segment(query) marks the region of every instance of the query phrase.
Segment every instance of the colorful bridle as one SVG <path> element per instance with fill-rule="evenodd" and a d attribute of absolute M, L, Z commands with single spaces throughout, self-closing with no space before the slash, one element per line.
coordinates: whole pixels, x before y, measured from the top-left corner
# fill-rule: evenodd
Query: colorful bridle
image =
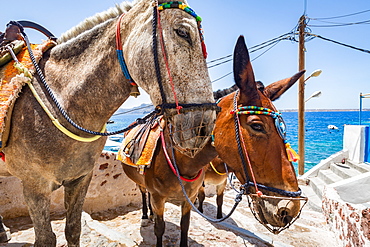
<path fill-rule="evenodd" d="M 191 15 L 196 19 L 200 37 L 202 51 L 205 60 L 207 57 L 206 47 L 205 45 L 203 33 L 201 25 L 202 18 L 195 13 L 189 6 L 179 1 L 174 1 L 158 4 L 156 0 L 153 10 L 153 24 L 152 22 L 153 30 L 153 45 L 152 49 L 153 51 L 156 75 L 162 99 L 162 104 L 155 107 L 160 110 L 176 108 L 178 114 L 198 108 L 214 110 L 219 109 L 215 103 L 208 103 L 180 104 L 177 99 L 171 74 L 167 59 L 160 20 L 159 12 L 168 9 L 175 8 L 180 9 Z M 159 43 L 161 47 L 164 60 L 172 89 L 174 95 L 175 103 L 167 103 L 167 98 L 164 92 L 158 57 L 159 57 L 158 50 L 157 37 L 159 37 Z M 125 76 L 129 81 L 132 87 L 137 88 L 137 85 L 131 77 L 124 59 L 121 40 L 120 37 L 120 24 L 124 14 L 122 14 L 118 20 L 116 34 L 116 46 L 117 56 L 122 70 Z M 139 91 L 135 90 L 134 94 L 137 95 Z"/>
<path fill-rule="evenodd" d="M 242 114 L 247 115 L 262 115 L 271 116 L 275 121 L 275 126 L 280 136 L 284 141 L 287 151 L 289 161 L 298 161 L 298 156 L 295 152 L 290 146 L 286 139 L 286 126 L 284 121 L 280 113 L 276 111 L 266 108 L 255 106 L 247 106 L 237 107 L 237 98 L 239 91 L 237 91 L 234 96 L 234 109 L 229 113 L 234 115 L 234 120 L 236 132 L 236 142 L 237 140 L 239 154 L 241 158 L 244 170 L 246 177 L 246 182 L 243 186 L 246 191 L 244 192 L 248 193 L 247 187 L 255 186 L 257 196 L 258 195 L 263 195 L 259 188 L 285 196 L 292 197 L 299 197 L 301 194 L 301 190 L 294 192 L 271 187 L 260 184 L 257 183 L 255 178 L 249 156 L 246 149 L 241 131 L 240 123 L 238 115 Z M 248 166 L 252 176 L 252 182 L 248 174 Z"/>
<path fill-rule="evenodd" d="M 289 161 L 293 162 L 297 162 L 299 159 L 299 155 L 292 149 L 290 144 L 287 140 L 286 135 L 286 126 L 285 121 L 284 121 L 280 112 L 271 110 L 267 108 L 254 106 L 241 106 L 243 107 L 238 107 L 236 111 L 231 111 L 231 114 L 248 115 L 264 115 L 271 116 L 274 120 L 276 129 L 280 136 L 284 141 Z"/>
<path fill-rule="evenodd" d="M 247 115 L 262 115 L 271 116 L 275 121 L 275 126 L 280 136 L 284 141 L 289 159 L 289 161 L 295 161 L 299 158 L 286 139 L 286 125 L 280 113 L 267 108 L 255 106 L 247 106 L 237 107 L 237 98 L 239 91 L 237 91 L 234 96 L 234 110 L 230 112 L 234 117 L 236 137 L 238 148 L 246 178 L 245 184 L 241 185 L 241 192 L 250 196 L 253 203 L 248 199 L 250 209 L 255 218 L 271 232 L 277 234 L 291 226 L 299 217 L 303 208 L 306 204 L 308 199 L 301 196 L 302 191 L 299 187 L 297 191 L 289 191 L 267 186 L 256 182 L 248 153 L 246 149 L 241 130 L 240 121 L 238 115 L 242 114 Z M 305 202 L 300 207 L 300 211 L 288 224 L 283 227 L 275 227 L 270 225 L 261 219 L 256 209 L 258 207 L 256 201 L 260 199 L 278 200 L 280 201 L 285 200 L 287 205 L 292 201 L 301 201 Z M 260 189 L 282 195 L 280 196 L 274 196 L 264 195 L 260 190 Z M 256 192 L 254 194 L 248 191 L 248 187 L 254 187 Z M 248 167 L 252 176 L 252 182 L 249 176 L 247 167 Z"/>

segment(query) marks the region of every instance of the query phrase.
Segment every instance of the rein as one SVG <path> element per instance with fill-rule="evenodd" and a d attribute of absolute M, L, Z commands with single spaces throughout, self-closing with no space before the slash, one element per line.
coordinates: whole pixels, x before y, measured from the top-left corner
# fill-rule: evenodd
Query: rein
<path fill-rule="evenodd" d="M 202 168 L 195 177 L 191 178 L 186 178 L 180 175 L 180 173 L 178 173 L 178 169 L 176 169 L 172 162 L 170 157 L 169 156 L 167 151 L 166 144 L 164 137 L 163 130 L 161 130 L 160 134 L 162 143 L 162 147 L 168 164 L 170 167 L 173 173 L 177 176 L 182 180 L 186 182 L 192 182 L 196 181 L 201 175 L 203 170 Z"/>
<path fill-rule="evenodd" d="M 171 144 L 171 148 L 173 160 L 173 165 L 170 158 L 165 147 L 165 141 L 163 135 L 163 131 L 162 129 L 161 134 L 162 144 L 167 161 L 169 164 L 174 173 L 177 177 L 183 193 L 188 203 L 190 204 L 194 211 L 195 211 L 204 218 L 209 221 L 213 223 L 218 223 L 223 221 L 229 218 L 233 213 L 242 199 L 242 194 L 243 196 L 246 192 L 243 186 L 237 195 L 236 194 L 235 202 L 232 208 L 228 214 L 222 218 L 218 219 L 215 219 L 208 216 L 199 211 L 199 210 L 190 199 L 188 196 L 182 180 L 184 180 L 180 175 L 180 174 L 176 161 L 174 152 L 174 148 Z M 200 176 L 201 173 L 203 169 L 202 168 L 196 177 Z M 227 169 L 226 164 L 225 167 Z M 188 181 L 186 182 L 190 182 L 192 181 Z"/>

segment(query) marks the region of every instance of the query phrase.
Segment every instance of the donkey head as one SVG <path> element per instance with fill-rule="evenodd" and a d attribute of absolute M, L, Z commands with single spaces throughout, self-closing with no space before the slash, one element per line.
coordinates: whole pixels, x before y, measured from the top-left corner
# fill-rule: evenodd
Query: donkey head
<path fill-rule="evenodd" d="M 295 83 L 304 72 L 303 70 L 292 77 L 274 83 L 266 87 L 256 83 L 247 48 L 243 37 L 239 36 L 234 52 L 234 78 L 239 91 L 223 98 L 219 104 L 222 109 L 217 118 L 215 129 L 215 146 L 219 155 L 234 171 L 240 182 L 246 185 L 247 193 L 255 193 L 261 191 L 272 198 L 255 196 L 253 201 L 254 207 L 260 221 L 275 227 L 285 227 L 300 211 L 300 200 L 284 200 L 284 195 L 271 191 L 265 188 L 275 188 L 281 191 L 297 192 L 299 190 L 296 175 L 292 164 L 289 160 L 286 149 L 283 121 L 272 102 L 280 96 Z M 263 186 L 257 187 L 257 191 L 254 185 L 253 176 L 256 183 Z M 279 196 L 278 200 L 272 196 Z M 240 146 L 238 152 L 238 141 Z"/>
<path fill-rule="evenodd" d="M 131 75 L 138 85 L 144 89 L 150 96 L 152 103 L 162 109 L 171 132 L 172 139 L 179 151 L 193 157 L 208 142 L 213 129 L 216 115 L 212 89 L 205 59 L 205 53 L 202 33 L 200 27 L 200 17 L 193 12 L 189 14 L 189 9 L 184 10 L 178 6 L 179 2 L 170 2 L 163 6 L 159 5 L 158 12 L 153 11 L 152 1 L 143 1 L 129 11 L 125 17 L 133 23 L 142 23 L 129 31 L 122 30 L 122 37 L 125 41 L 123 48 Z"/>

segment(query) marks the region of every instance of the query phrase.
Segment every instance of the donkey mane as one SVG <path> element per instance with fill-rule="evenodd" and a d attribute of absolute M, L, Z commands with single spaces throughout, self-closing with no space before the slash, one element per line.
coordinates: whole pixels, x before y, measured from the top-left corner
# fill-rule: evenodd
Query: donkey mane
<path fill-rule="evenodd" d="M 97 13 L 93 16 L 87 18 L 74 27 L 63 33 L 59 39 L 57 40 L 59 44 L 64 43 L 76 37 L 86 31 L 90 30 L 96 26 L 106 21 L 116 17 L 124 13 L 127 13 L 139 0 L 135 0 L 132 2 L 122 2 L 121 4 L 117 4 L 113 7 L 109 8 L 109 9 L 99 13 Z"/>
<path fill-rule="evenodd" d="M 232 85 L 234 86 L 224 89 L 220 89 L 216 91 L 213 92 L 214 98 L 216 101 L 221 98 L 237 90 L 238 88 L 236 84 Z"/>

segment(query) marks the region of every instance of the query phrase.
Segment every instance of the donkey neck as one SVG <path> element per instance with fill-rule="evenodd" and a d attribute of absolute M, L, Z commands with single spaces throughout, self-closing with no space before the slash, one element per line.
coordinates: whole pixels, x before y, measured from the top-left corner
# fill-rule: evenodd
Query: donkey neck
<path fill-rule="evenodd" d="M 90 119 L 91 123 L 85 123 L 93 127 L 95 122 L 107 121 L 109 118 L 128 97 L 130 88 L 129 84 L 123 76 L 115 51 L 115 19 L 105 22 L 67 42 L 56 47 L 51 52 L 50 57 L 45 66 L 45 76 L 60 103 L 66 111 L 78 121 L 84 123 Z"/>

